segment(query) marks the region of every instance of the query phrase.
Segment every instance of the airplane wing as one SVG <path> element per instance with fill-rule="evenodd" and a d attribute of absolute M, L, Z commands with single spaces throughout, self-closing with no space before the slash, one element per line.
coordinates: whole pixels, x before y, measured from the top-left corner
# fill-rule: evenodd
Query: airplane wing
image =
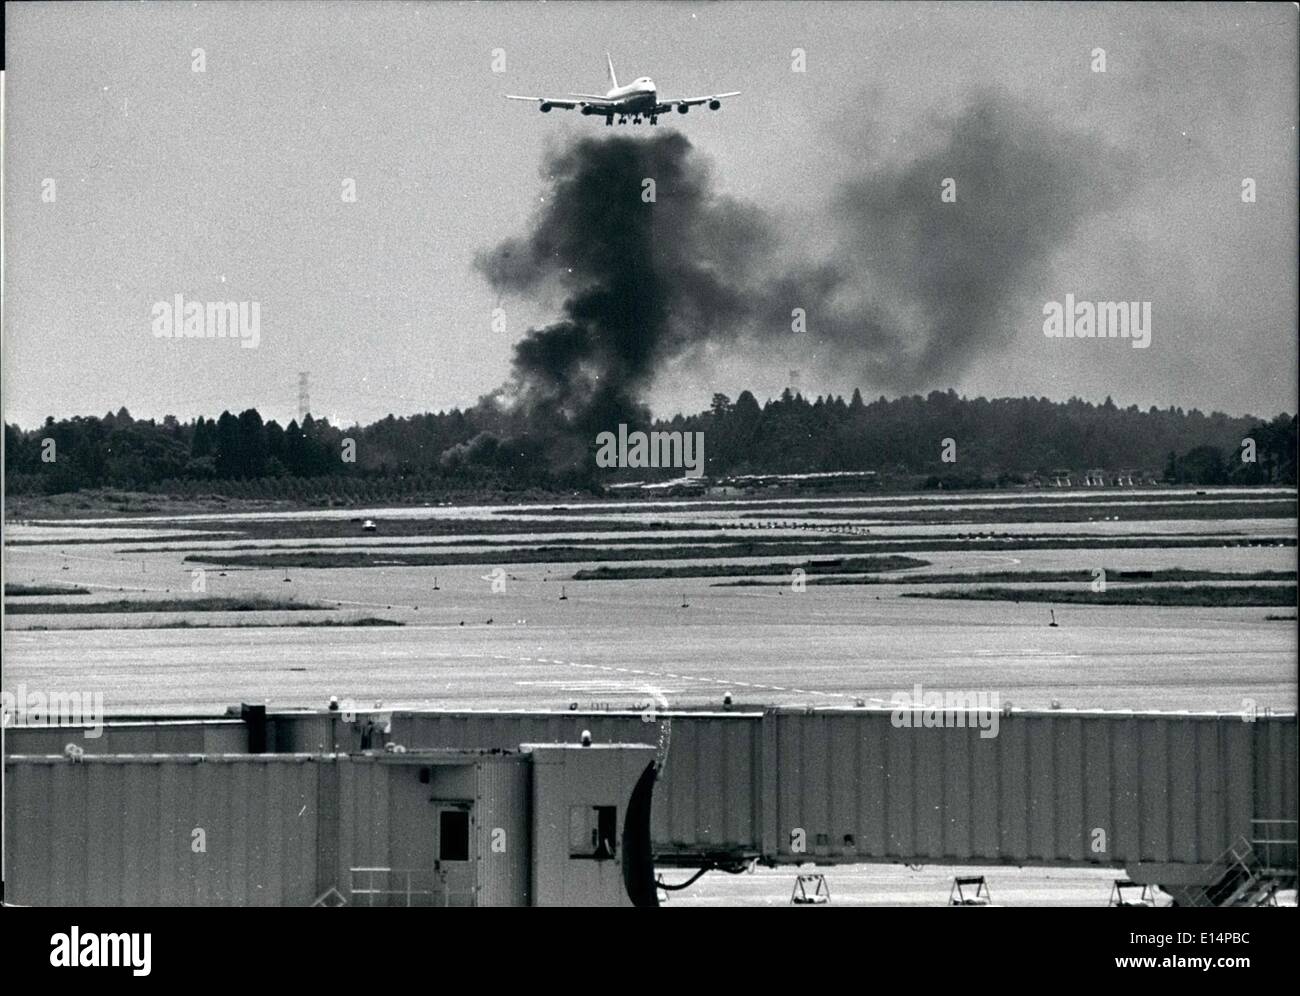
<path fill-rule="evenodd" d="M 737 91 L 707 96 L 682 99 L 663 100 L 656 108 L 656 113 L 664 113 L 675 108 L 683 112 L 690 107 L 705 104 L 720 104 L 721 100 L 738 96 L 741 92 Z"/>
<path fill-rule="evenodd" d="M 548 110 L 553 107 L 557 107 L 565 109 L 573 109 L 591 102 L 585 101 L 577 101 L 568 99 L 510 95 L 506 95 L 506 99 L 528 101 L 541 104 L 543 110 Z"/>

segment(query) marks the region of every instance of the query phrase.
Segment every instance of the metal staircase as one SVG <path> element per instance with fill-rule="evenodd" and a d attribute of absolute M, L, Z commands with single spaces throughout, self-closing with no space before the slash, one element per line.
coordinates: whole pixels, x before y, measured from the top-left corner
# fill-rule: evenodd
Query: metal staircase
<path fill-rule="evenodd" d="M 1253 907 L 1275 905 L 1278 891 L 1297 888 L 1297 820 L 1252 820 L 1252 840 L 1239 836 L 1212 865 L 1208 884 L 1185 890 L 1180 905 L 1203 906 L 1240 906 Z"/>

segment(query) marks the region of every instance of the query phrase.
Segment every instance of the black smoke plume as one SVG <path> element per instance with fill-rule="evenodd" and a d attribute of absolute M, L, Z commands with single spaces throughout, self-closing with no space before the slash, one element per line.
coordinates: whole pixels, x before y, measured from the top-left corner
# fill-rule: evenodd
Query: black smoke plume
<path fill-rule="evenodd" d="M 475 263 L 494 288 L 504 293 L 560 294 L 563 318 L 527 333 L 515 350 L 512 381 L 497 395 L 562 464 L 581 462 L 600 431 L 649 420 L 641 398 L 666 362 L 705 342 L 790 337 L 792 310 L 804 309 L 811 351 L 870 387 L 914 391 L 960 374 L 979 353 L 1004 348 L 1012 331 L 1003 324 L 1004 312 L 1038 280 L 1051 256 L 1091 214 L 1114 206 L 1119 158 L 1083 136 L 1057 128 L 1003 97 L 986 93 L 955 118 L 936 123 L 910 159 L 827 178 L 826 216 L 801 224 L 718 193 L 708 164 L 681 133 L 665 130 L 646 137 L 582 137 L 553 153 L 544 165 L 547 194 L 528 231 L 480 255 Z M 956 180 L 957 202 L 940 201 L 943 179 Z"/>

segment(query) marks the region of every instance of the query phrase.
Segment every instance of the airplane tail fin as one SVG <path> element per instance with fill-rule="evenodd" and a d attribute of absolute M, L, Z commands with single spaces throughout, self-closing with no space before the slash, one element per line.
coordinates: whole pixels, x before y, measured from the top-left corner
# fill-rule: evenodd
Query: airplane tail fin
<path fill-rule="evenodd" d="M 611 85 L 611 89 L 618 89 L 619 85 L 616 77 L 611 55 L 607 51 L 607 61 Z"/>

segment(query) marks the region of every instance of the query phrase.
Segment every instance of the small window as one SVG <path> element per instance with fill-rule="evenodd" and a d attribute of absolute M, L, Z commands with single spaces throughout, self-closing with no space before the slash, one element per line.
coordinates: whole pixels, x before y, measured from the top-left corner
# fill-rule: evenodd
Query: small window
<path fill-rule="evenodd" d="M 570 810 L 570 854 L 572 858 L 585 858 L 599 860 L 610 860 L 616 856 L 617 827 L 617 806 L 572 806 Z"/>
<path fill-rule="evenodd" d="M 470 812 L 463 810 L 441 810 L 439 821 L 439 860 L 444 861 L 469 861 Z"/>

